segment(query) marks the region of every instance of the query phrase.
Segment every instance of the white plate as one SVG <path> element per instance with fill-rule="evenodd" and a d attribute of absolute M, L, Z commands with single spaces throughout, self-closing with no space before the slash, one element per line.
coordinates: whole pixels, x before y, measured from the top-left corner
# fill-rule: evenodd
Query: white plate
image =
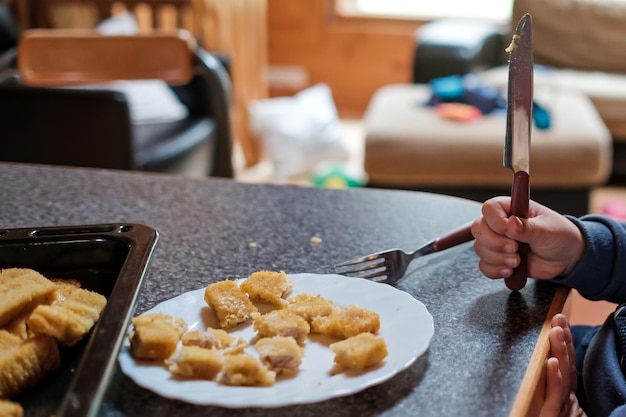
<path fill-rule="evenodd" d="M 380 366 L 358 373 L 332 373 L 334 353 L 325 345 L 309 339 L 305 346 L 305 356 L 297 375 L 289 378 L 278 378 L 272 387 L 235 387 L 223 385 L 210 381 L 180 379 L 173 376 L 163 366 L 133 359 L 128 350 L 127 339 L 118 358 L 123 372 L 139 385 L 164 397 L 179 400 L 198 405 L 216 405 L 230 408 L 261 407 L 269 408 L 297 404 L 312 403 L 355 393 L 371 386 L 382 383 L 408 367 L 427 350 L 434 332 L 433 319 L 424 305 L 407 293 L 390 286 L 365 280 L 337 275 L 290 274 L 295 286 L 292 294 L 305 292 L 331 300 L 341 307 L 354 304 L 373 310 L 380 315 L 381 323 L 380 335 L 385 339 L 388 347 L 388 356 Z M 217 319 L 203 299 L 204 289 L 188 292 L 159 304 L 148 312 L 160 312 L 183 318 L 192 330 L 205 328 L 210 325 L 217 328 Z M 229 332 L 249 342 L 255 335 L 250 324 Z"/>

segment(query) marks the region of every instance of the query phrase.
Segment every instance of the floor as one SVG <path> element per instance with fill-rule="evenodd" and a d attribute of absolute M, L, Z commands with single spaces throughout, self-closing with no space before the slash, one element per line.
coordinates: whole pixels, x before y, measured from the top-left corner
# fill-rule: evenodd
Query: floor
<path fill-rule="evenodd" d="M 574 324 L 600 324 L 615 307 L 615 305 L 607 302 L 592 302 L 581 297 L 576 291 L 572 291 L 566 305 L 570 320 Z M 626 219 L 626 187 L 603 187 L 595 190 L 591 195 L 590 212 L 599 213 L 621 215 Z M 357 120 L 341 120 L 341 128 L 350 154 L 344 164 L 353 172 L 361 170 L 363 158 L 364 132 L 362 124 Z M 272 178 L 273 164 L 266 160 L 253 167 L 245 167 L 244 159 L 239 149 L 235 149 L 236 180 L 244 182 L 277 182 Z M 286 182 L 301 185 L 311 185 L 311 177 L 304 176 L 286 181 L 277 181 L 282 183 Z M 611 213 L 607 213 L 607 207 L 612 209 Z"/>

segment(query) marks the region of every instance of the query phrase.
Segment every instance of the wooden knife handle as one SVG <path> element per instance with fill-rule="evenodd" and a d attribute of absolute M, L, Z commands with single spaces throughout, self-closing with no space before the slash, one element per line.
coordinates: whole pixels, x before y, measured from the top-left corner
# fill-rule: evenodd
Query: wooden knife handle
<path fill-rule="evenodd" d="M 520 218 L 527 218 L 529 209 L 530 188 L 529 183 L 529 174 L 523 171 L 519 171 L 514 174 L 513 184 L 511 194 L 511 210 L 510 215 L 514 215 Z M 509 277 L 505 279 L 505 283 L 508 288 L 514 291 L 521 290 L 526 284 L 528 273 L 528 258 L 529 246 L 525 243 L 519 242 L 518 252 L 520 259 L 520 263 L 518 267 L 514 269 L 513 274 Z"/>

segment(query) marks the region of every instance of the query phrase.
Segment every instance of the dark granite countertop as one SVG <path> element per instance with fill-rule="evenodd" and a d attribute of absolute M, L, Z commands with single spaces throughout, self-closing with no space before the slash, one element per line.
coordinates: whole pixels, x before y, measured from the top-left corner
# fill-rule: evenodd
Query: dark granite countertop
<path fill-rule="evenodd" d="M 364 254 L 393 247 L 411 249 L 472 219 L 480 213 L 480 204 L 466 200 L 416 192 L 364 189 L 337 190 L 291 186 L 244 184 L 220 179 L 193 179 L 176 176 L 81 169 L 69 169 L 0 163 L 0 228 L 8 228 L 122 222 L 141 223 L 159 230 L 159 241 L 137 307 L 138 314 L 171 297 L 221 279 L 243 277 L 259 269 L 283 270 L 289 273 L 333 273 L 333 264 Z M 428 351 L 406 370 L 390 380 L 356 394 L 319 403 L 273 409 L 225 409 L 217 407 L 200 407 L 162 398 L 139 387 L 116 369 L 100 414 L 106 416 L 328 416 L 508 416 L 555 290 L 551 285 L 532 281 L 519 293 L 511 293 L 502 283 L 482 277 L 470 242 L 449 251 L 418 259 L 409 267 L 408 276 L 397 286 L 423 302 L 434 317 L 435 333 Z M 320 244 L 311 244 L 312 235 L 323 239 Z"/>

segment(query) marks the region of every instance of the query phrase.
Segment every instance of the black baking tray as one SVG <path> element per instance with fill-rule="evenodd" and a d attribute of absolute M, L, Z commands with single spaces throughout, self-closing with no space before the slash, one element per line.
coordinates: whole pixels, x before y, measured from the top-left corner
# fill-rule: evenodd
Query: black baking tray
<path fill-rule="evenodd" d="M 15 267 L 34 269 L 49 278 L 73 278 L 82 282 L 83 287 L 102 294 L 107 298 L 107 304 L 100 319 L 89 336 L 72 348 L 61 348 L 61 367 L 56 373 L 13 399 L 24 407 L 25 417 L 76 417 L 95 416 L 98 412 L 106 389 L 109 383 L 126 331 L 135 309 L 137 299 L 145 277 L 158 240 L 158 231 L 142 224 L 96 224 L 72 226 L 0 229 L 0 269 Z"/>

